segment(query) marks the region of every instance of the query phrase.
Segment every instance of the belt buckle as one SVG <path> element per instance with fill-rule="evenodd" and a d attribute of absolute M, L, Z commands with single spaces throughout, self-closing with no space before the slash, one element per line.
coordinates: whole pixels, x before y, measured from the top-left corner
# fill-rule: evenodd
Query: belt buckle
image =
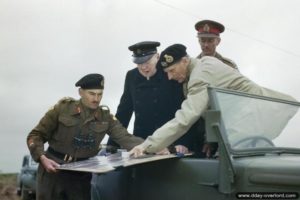
<path fill-rule="evenodd" d="M 65 154 L 64 159 L 64 161 L 68 163 L 72 161 L 73 159 L 73 157 L 67 154 Z"/>

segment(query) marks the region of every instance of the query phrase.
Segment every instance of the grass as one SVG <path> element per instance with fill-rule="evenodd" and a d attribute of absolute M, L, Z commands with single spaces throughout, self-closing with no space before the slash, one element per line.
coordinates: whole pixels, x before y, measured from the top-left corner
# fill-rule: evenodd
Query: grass
<path fill-rule="evenodd" d="M 17 196 L 16 190 L 17 180 L 17 174 L 0 174 L 0 199 L 3 200 L 17 200 L 21 199 Z"/>

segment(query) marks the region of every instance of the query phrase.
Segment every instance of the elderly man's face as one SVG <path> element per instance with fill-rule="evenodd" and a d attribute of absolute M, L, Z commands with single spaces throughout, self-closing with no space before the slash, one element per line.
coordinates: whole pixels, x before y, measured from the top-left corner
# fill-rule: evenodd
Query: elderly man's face
<path fill-rule="evenodd" d="M 158 54 L 154 54 L 152 58 L 147 61 L 147 62 L 140 64 L 137 65 L 138 69 L 138 70 L 144 77 L 149 78 L 155 74 L 157 69 L 156 70 L 156 65 L 158 61 L 159 57 L 159 55 Z"/>
<path fill-rule="evenodd" d="M 216 52 L 216 48 L 217 46 L 220 42 L 220 38 L 218 37 L 199 37 L 199 43 L 201 47 L 203 55 L 208 56 L 214 56 Z"/>
<path fill-rule="evenodd" d="M 175 80 L 180 83 L 184 82 L 187 76 L 187 64 L 185 58 L 182 58 L 181 60 L 169 67 L 163 70 L 167 73 L 169 81 L 170 80 Z"/>
<path fill-rule="evenodd" d="M 97 109 L 101 101 L 103 93 L 103 90 L 101 89 L 81 89 L 80 87 L 79 91 L 79 95 L 81 96 L 82 103 L 86 106 L 91 109 Z"/>

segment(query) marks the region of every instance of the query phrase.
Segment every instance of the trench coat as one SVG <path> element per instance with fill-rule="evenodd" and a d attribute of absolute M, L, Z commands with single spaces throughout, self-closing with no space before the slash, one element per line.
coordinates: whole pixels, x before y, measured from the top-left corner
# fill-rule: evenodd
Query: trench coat
<path fill-rule="evenodd" d="M 177 111 L 174 118 L 168 122 L 163 126 L 154 132 L 154 134 L 148 137 L 141 145 L 146 151 L 150 153 L 159 151 L 169 145 L 178 138 L 185 134 L 188 129 L 199 119 L 208 108 L 209 100 L 207 89 L 209 86 L 229 89 L 258 95 L 279 98 L 294 101 L 296 100 L 292 97 L 260 86 L 241 74 L 235 69 L 230 67 L 215 57 L 206 56 L 200 59 L 190 58 L 190 62 L 188 66 L 187 83 L 187 98 L 183 102 L 180 110 Z"/>

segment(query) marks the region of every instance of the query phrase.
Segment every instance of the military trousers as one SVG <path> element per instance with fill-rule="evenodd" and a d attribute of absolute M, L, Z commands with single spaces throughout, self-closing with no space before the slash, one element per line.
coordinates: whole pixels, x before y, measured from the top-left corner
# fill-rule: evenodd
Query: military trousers
<path fill-rule="evenodd" d="M 48 173 L 40 163 L 38 168 L 37 179 L 37 190 L 36 199 L 39 200 L 91 200 L 91 188 L 90 184 L 92 175 L 89 173 L 84 172 L 64 171 L 59 171 L 56 173 Z"/>

